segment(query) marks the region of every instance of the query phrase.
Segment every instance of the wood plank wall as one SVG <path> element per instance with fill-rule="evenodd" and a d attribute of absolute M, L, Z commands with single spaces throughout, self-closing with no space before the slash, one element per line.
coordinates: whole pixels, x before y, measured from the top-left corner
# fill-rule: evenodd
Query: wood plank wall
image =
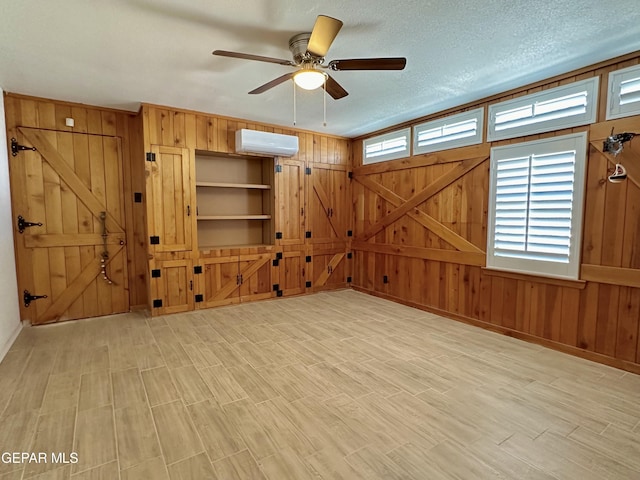
<path fill-rule="evenodd" d="M 353 182 L 355 270 L 353 284 L 356 289 L 436 312 L 443 315 L 632 371 L 640 373 L 639 327 L 640 323 L 640 193 L 639 182 L 640 142 L 627 146 L 617 160 L 631 166 L 629 181 L 615 185 L 606 180 L 615 160 L 602 152 L 602 141 L 612 130 L 640 132 L 640 116 L 605 122 L 608 73 L 640 63 L 640 53 L 635 53 L 471 104 L 380 131 L 370 136 L 483 106 L 486 114 L 489 104 L 595 76 L 600 76 L 600 87 L 597 124 L 543 134 L 455 149 L 372 165 L 362 166 L 362 137 L 354 140 L 354 178 Z M 501 274 L 484 269 L 487 243 L 487 219 L 490 147 L 588 130 L 590 142 L 582 256 L 582 282 L 567 282 L 515 274 Z"/>
<path fill-rule="evenodd" d="M 125 214 L 127 238 L 127 247 L 130 306 L 146 306 L 145 286 L 140 280 L 135 266 L 146 259 L 146 245 L 140 242 L 144 239 L 144 232 L 140 233 L 139 225 L 144 225 L 139 218 L 143 213 L 142 208 L 131 200 L 133 191 L 139 191 L 140 171 L 131 163 L 130 148 L 130 123 L 133 116 L 127 112 L 66 102 L 7 93 L 5 97 L 7 131 L 10 139 L 18 127 L 28 127 L 56 131 L 69 132 L 93 135 L 105 135 L 119 137 L 122 145 L 124 190 L 125 200 Z M 67 127 L 64 120 L 68 117 L 74 118 L 75 123 L 74 127 Z M 20 266 L 25 262 L 17 258 L 18 273 L 24 270 Z M 21 312 L 22 318 L 26 318 L 25 312 Z M 15 217 L 19 212 L 13 212 Z M 20 192 L 13 192 L 14 196 Z"/>

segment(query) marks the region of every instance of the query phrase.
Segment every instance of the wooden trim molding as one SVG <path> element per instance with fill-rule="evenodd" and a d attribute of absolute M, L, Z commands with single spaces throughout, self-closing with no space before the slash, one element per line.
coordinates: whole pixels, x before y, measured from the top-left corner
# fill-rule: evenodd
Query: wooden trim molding
<path fill-rule="evenodd" d="M 388 244 L 371 243 L 355 241 L 352 244 L 352 249 L 358 251 L 362 251 L 415 258 L 474 266 L 484 266 L 486 258 L 485 253 L 469 252 L 465 252 L 454 250 L 449 250 Z"/>
<path fill-rule="evenodd" d="M 581 271 L 581 277 L 583 280 L 614 285 L 630 287 L 640 288 L 640 269 L 625 268 L 587 264 L 582 264 Z"/>
<path fill-rule="evenodd" d="M 542 283 L 571 288 L 584 289 L 586 285 L 586 280 L 576 280 L 564 279 L 540 276 L 521 273 L 511 272 L 482 267 L 482 274 L 486 276 L 492 276 L 532 282 Z"/>

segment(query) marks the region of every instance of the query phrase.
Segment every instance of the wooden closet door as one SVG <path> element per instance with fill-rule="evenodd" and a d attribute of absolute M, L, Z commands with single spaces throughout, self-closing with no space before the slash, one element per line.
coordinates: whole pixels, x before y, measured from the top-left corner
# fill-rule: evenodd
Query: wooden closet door
<path fill-rule="evenodd" d="M 345 165 L 321 164 L 311 164 L 307 222 L 307 230 L 311 231 L 311 238 L 310 243 L 316 244 L 321 243 L 330 243 L 346 241 L 347 228 L 350 212 L 347 194 L 348 178 Z"/>
<path fill-rule="evenodd" d="M 22 319 L 38 324 L 125 312 L 129 310 L 125 222 L 120 139 L 116 137 L 52 131 L 27 128 L 18 128 L 18 143 L 37 149 L 19 152 L 12 160 L 12 188 L 19 190 L 14 197 L 15 231 L 19 285 L 21 297 L 26 290 L 32 295 L 47 296 L 33 301 L 21 309 Z M 106 228 L 107 251 L 106 272 L 112 284 L 103 278 L 101 263 L 103 251 L 103 224 Z M 19 234 L 17 223 L 18 215 L 27 221 L 43 225 L 26 228 Z"/>
<path fill-rule="evenodd" d="M 275 176 L 275 189 L 277 193 L 275 219 L 275 230 L 283 235 L 280 239 L 276 240 L 277 245 L 301 245 L 305 243 L 304 229 L 305 207 L 305 169 L 302 161 L 287 159 L 280 159 L 278 165 L 281 169 Z"/>
<path fill-rule="evenodd" d="M 191 183 L 192 160 L 189 150 L 185 148 L 162 146 L 152 146 L 152 150 L 155 160 L 147 162 L 147 213 L 149 225 L 149 235 L 155 239 L 150 241 L 150 249 L 155 252 L 165 252 L 184 251 L 192 249 L 192 217 L 196 212 L 192 212 L 191 197 L 192 190 Z"/>

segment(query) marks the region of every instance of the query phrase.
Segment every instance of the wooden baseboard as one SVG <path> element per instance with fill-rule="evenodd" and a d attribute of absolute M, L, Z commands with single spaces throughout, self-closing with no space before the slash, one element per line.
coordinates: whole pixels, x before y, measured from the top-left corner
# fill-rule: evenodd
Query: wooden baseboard
<path fill-rule="evenodd" d="M 375 291 L 352 285 L 352 288 L 357 291 L 429 312 L 437 315 L 508 336 L 531 343 L 536 344 L 591 361 L 617 368 L 637 374 L 640 374 L 640 364 L 623 360 L 550 340 L 539 337 L 523 332 L 493 324 L 480 320 L 450 312 L 436 308 L 409 301 L 384 293 Z"/>

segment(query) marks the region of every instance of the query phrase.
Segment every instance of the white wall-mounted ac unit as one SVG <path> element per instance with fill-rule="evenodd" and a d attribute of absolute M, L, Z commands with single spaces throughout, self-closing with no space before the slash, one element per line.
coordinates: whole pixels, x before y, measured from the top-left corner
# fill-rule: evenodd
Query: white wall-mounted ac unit
<path fill-rule="evenodd" d="M 299 145 L 297 136 L 286 135 L 245 129 L 236 130 L 236 140 L 235 149 L 236 153 L 250 153 L 289 157 L 295 155 L 298 151 Z"/>

